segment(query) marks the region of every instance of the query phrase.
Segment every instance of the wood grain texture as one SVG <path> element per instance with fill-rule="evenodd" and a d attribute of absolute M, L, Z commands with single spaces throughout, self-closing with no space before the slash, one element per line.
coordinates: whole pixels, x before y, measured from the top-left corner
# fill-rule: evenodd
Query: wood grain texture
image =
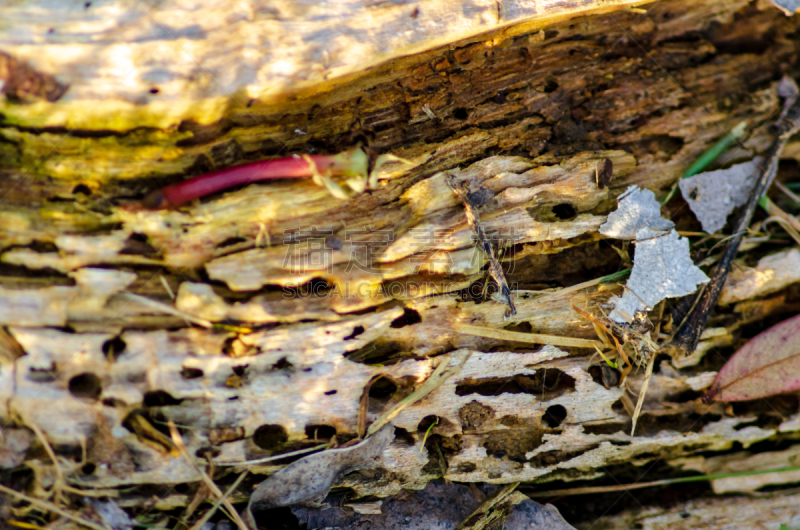
<path fill-rule="evenodd" d="M 337 485 L 361 495 L 387 496 L 442 476 L 454 481 L 547 482 L 598 478 L 608 466 L 633 465 L 750 445 L 800 430 L 797 399 L 767 408 L 705 405 L 696 401 L 723 362 L 718 350 L 735 344 L 743 327 L 796 309 L 797 276 L 789 273 L 762 288 L 749 279 L 795 258 L 788 250 L 735 277 L 725 301 L 737 302 L 715 317 L 698 352 L 679 369 L 664 359 L 653 375 L 634 438 L 619 384 L 592 351 L 527 345 L 456 333 L 451 323 L 595 339 L 595 331 L 571 306 L 599 312 L 618 284 L 565 293 L 563 288 L 619 270 L 620 256 L 597 231 L 625 188 L 635 183 L 662 196 L 692 161 L 743 119 L 752 133 L 725 157 L 729 164 L 763 153 L 771 141 L 770 124 L 779 107 L 774 85 L 784 73 L 798 76 L 797 22 L 765 2 L 661 0 L 643 14 L 620 9 L 634 2 L 501 3 L 463 8 L 452 3 L 348 4 L 349 23 L 320 4 L 216 2 L 192 5 L 114 1 L 27 16 L 44 3 L 22 2 L 0 8 L 0 50 L 70 87 L 58 100 L 9 98 L 0 104 L 0 325 L 27 356 L 0 355 L 0 419 L 36 422 L 59 451 L 73 456 L 114 436 L 128 453 L 91 451 L 95 470 L 71 457 L 61 463 L 69 484 L 82 488 L 187 483 L 195 489 L 201 478 L 152 431 L 141 430 L 141 417 L 158 431 L 170 419 L 180 426 L 190 454 L 209 454 L 221 466 L 309 447 L 334 433 L 341 443 L 355 436 L 363 388 L 378 374 L 386 378 L 367 399 L 370 420 L 404 398 L 432 372 L 437 356 L 473 354 L 461 373 L 392 421 L 398 431 L 381 468 L 344 476 Z M 227 191 L 174 211 L 142 212 L 126 207 L 156 188 L 208 170 L 290 153 L 337 153 L 363 142 L 411 161 L 383 168 L 378 189 L 341 202 L 307 180 L 279 181 Z M 514 229 L 515 241 L 501 260 L 516 294 L 517 315 L 504 320 L 504 305 L 480 297 L 484 272 L 457 198 L 445 184 L 444 171 L 454 171 L 486 199 L 479 211 L 489 237 Z M 368 272 L 347 266 L 374 230 L 390 234 Z M 312 239 L 330 249 L 330 265 L 297 273 L 290 259 L 312 259 Z M 146 297 L 213 324 L 209 329 L 134 301 L 125 292 Z M 45 487 L 53 484 L 53 467 L 35 447 L 27 461 Z M 154 507 L 166 510 L 190 504 L 193 490 L 162 497 Z M 135 506 L 150 498 L 145 490 L 126 490 L 119 505 Z M 595 170 L 603 160 L 612 160 L 611 180 L 598 187 Z M 398 33 L 389 22 L 404 18 L 419 24 L 419 33 Z M 365 285 L 370 296 L 341 296 L 348 286 Z M 275 462 L 251 467 L 256 476 L 277 471 Z M 641 389 L 642 373 L 630 377 L 631 392 Z M 800 153 L 797 141 L 785 153 L 788 160 Z M 578 17 L 591 6 L 606 13 Z"/>
<path fill-rule="evenodd" d="M 6 93 L 15 97 L 26 95 L 59 102 L 55 107 L 43 104 L 17 108 L 6 116 L 11 121 L 33 127 L 55 126 L 122 131 L 137 127 L 169 128 L 189 119 L 206 124 L 220 120 L 232 106 L 238 106 L 253 98 L 282 108 L 288 96 L 302 91 L 316 93 L 391 60 L 471 39 L 480 40 L 483 34 L 501 31 L 506 38 L 576 16 L 613 11 L 647 2 L 643 0 L 514 0 L 466 2 L 376 2 L 359 0 L 331 3 L 284 0 L 211 1 L 200 4 L 172 0 L 161 2 L 124 0 L 56 3 L 46 0 L 6 3 L 0 10 L 0 47 L 10 60 L 28 63 L 30 70 L 54 74 L 69 91 L 40 90 L 12 91 L 19 83 L 6 83 Z"/>

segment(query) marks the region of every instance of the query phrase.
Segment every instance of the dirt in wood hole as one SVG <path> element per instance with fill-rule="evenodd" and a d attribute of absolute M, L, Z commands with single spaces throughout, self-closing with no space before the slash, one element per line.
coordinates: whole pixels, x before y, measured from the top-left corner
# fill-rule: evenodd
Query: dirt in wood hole
<path fill-rule="evenodd" d="M 510 461 L 522 464 L 528 461 L 526 454 L 538 448 L 542 443 L 542 438 L 545 431 L 534 424 L 532 425 L 523 425 L 512 427 L 506 430 L 501 430 L 488 433 L 484 436 L 483 446 L 486 450 L 487 455 L 497 458 L 502 458 L 507 457 Z"/>
<path fill-rule="evenodd" d="M 462 426 L 465 431 L 476 430 L 480 428 L 483 424 L 495 417 L 495 410 L 476 401 L 472 401 L 461 408 L 458 412 Z"/>
<path fill-rule="evenodd" d="M 461 381 L 456 388 L 456 394 L 460 396 L 475 394 L 486 396 L 495 396 L 507 393 L 515 394 L 524 393 L 537 396 L 537 402 L 545 402 L 556 398 L 575 389 L 575 379 L 560 370 L 554 368 L 548 369 L 544 368 L 531 375 L 518 374 L 506 377 L 478 378 L 468 378 Z"/>

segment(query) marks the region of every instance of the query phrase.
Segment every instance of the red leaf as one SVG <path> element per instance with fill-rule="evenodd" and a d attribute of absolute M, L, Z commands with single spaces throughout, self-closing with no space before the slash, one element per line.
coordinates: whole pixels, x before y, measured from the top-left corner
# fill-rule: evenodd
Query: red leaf
<path fill-rule="evenodd" d="M 744 401 L 794 391 L 800 389 L 800 314 L 768 329 L 751 340 L 735 353 L 721 369 L 710 389 L 703 398 L 706 401 Z"/>

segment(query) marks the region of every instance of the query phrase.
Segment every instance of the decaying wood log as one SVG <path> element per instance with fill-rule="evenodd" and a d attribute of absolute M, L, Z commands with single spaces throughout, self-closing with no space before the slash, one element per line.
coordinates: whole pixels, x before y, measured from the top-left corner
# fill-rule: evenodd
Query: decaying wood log
<path fill-rule="evenodd" d="M 232 500 L 289 461 L 245 462 L 356 437 L 363 391 L 370 423 L 409 394 L 442 362 L 466 362 L 459 373 L 392 420 L 396 435 L 379 468 L 354 471 L 336 482 L 356 497 L 393 495 L 440 477 L 459 482 L 565 482 L 602 477 L 608 467 L 668 460 L 678 472 L 688 457 L 777 439 L 794 440 L 800 427 L 797 396 L 726 408 L 697 400 L 751 324 L 798 309 L 798 250 L 769 246 L 734 271 L 698 350 L 688 358 L 659 360 L 633 437 L 629 404 L 642 385 L 642 370 L 628 377 L 629 393 L 591 349 L 524 344 L 464 334 L 457 324 L 592 339 L 598 335 L 572 306 L 598 314 L 620 284 L 564 289 L 619 270 L 624 248 L 596 233 L 622 192 L 633 183 L 663 195 L 700 154 L 744 119 L 751 133 L 718 163 L 741 162 L 767 150 L 779 102 L 775 87 L 782 75 L 798 75 L 798 22 L 765 1 L 665 0 L 630 11 L 635 1 L 381 3 L 355 2 L 343 7 L 291 2 L 134 3 L 113 0 L 46 9 L 42 1 L 0 6 L 0 198 L 0 469 L 31 469 L 14 487 L 49 488 L 63 479 L 74 489 L 117 489 L 119 506 L 173 510 L 189 505 L 202 480 L 196 468 L 178 455 L 166 424 L 175 422 L 191 455 L 210 459 L 222 482 L 246 467 L 252 475 Z M 176 211 L 146 211 L 131 206 L 151 190 L 210 170 L 276 155 L 342 152 L 359 144 L 406 159 L 381 168 L 380 187 L 342 202 L 308 180 L 280 180 L 221 193 Z M 506 318 L 506 306 L 483 296 L 485 267 L 460 201 L 446 183 L 447 173 L 478 195 L 485 232 L 499 241 L 517 313 Z M 55 467 L 30 427 L 37 425 L 59 458 Z M 673 207 L 679 229 L 696 229 L 686 212 Z M 800 161 L 800 142 L 793 142 L 783 157 Z M 599 186 L 597 174 L 613 167 L 609 182 Z"/>
<path fill-rule="evenodd" d="M 603 517 L 588 525 L 579 525 L 578 528 L 590 528 L 603 530 L 624 529 L 635 527 L 650 530 L 668 529 L 673 530 L 687 529 L 698 530 L 725 528 L 778 528 L 782 525 L 789 528 L 797 525 L 798 521 L 796 505 L 799 499 L 796 493 L 775 492 L 754 496 L 731 496 L 689 501 L 667 509 L 651 508 L 633 509 L 611 517 Z"/>

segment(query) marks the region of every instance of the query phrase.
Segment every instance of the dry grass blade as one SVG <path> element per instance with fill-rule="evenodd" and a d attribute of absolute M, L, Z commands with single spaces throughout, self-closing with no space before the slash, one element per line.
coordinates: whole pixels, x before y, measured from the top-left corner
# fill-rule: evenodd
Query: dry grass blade
<path fill-rule="evenodd" d="M 206 512 L 201 519 L 198 520 L 189 530 L 199 530 L 236 489 L 248 473 L 248 471 L 244 471 L 220 498 L 212 505 L 211 509 Z"/>
<path fill-rule="evenodd" d="M 374 423 L 368 429 L 366 435 L 367 437 L 373 434 L 389 422 L 403 410 L 416 403 L 438 388 L 450 377 L 458 373 L 470 357 L 472 352 L 468 352 L 464 357 L 460 363 L 456 366 L 450 367 L 450 361 L 451 357 L 449 355 L 442 359 L 436 369 L 425 381 L 420 387 L 385 413 Z"/>
<path fill-rule="evenodd" d="M 763 221 L 763 226 L 767 227 L 766 226 L 771 223 L 776 223 L 780 225 L 794 240 L 800 246 L 800 233 L 794 225 L 795 224 L 780 216 L 771 216 Z"/>
<path fill-rule="evenodd" d="M 800 197 L 782 183 L 777 180 L 773 182 L 773 185 L 795 202 L 798 205 L 800 205 Z"/>
<path fill-rule="evenodd" d="M 453 330 L 461 333 L 478 336 L 514 342 L 521 342 L 548 345 L 568 347 L 588 348 L 603 347 L 604 345 L 601 341 L 552 335 L 517 332 L 458 323 L 454 323 Z"/>
<path fill-rule="evenodd" d="M 495 521 L 501 514 L 496 512 L 492 512 L 493 508 L 507 500 L 518 486 L 521 482 L 516 482 L 507 485 L 492 496 L 488 498 L 465 519 L 457 526 L 455 530 L 479 530 L 484 528 Z M 476 522 L 472 522 L 476 517 L 480 518 Z"/>
<path fill-rule="evenodd" d="M 138 295 L 131 293 L 120 293 L 121 296 L 131 301 L 135 302 L 166 314 L 169 314 L 178 317 L 202 327 L 207 328 L 213 328 L 213 323 L 209 321 L 192 315 L 179 310 L 169 305 Z"/>
<path fill-rule="evenodd" d="M 173 441 L 180 451 L 183 456 L 195 469 L 201 476 L 203 481 L 209 489 L 222 503 L 229 512 L 240 530 L 251 530 L 240 516 L 238 512 L 224 495 L 219 488 L 202 468 L 192 459 L 187 450 L 181 436 L 174 423 L 171 420 L 168 424 Z"/>
<path fill-rule="evenodd" d="M 630 273 L 630 269 L 626 269 L 619 272 L 584 282 L 549 293 L 544 295 L 540 298 L 536 299 L 536 303 L 541 303 L 548 302 L 556 297 L 560 298 L 565 295 L 603 283 L 608 283 L 622 278 Z"/>
<path fill-rule="evenodd" d="M 329 444 L 324 444 L 295 451 L 257 459 L 235 462 L 214 462 L 215 465 L 223 467 L 233 466 L 254 465 L 260 464 L 306 454 L 327 448 L 331 445 Z"/>
<path fill-rule="evenodd" d="M 626 377 L 632 369 L 632 364 L 622 348 L 619 342 L 612 332 L 608 328 L 607 326 L 598 319 L 586 311 L 580 309 L 573 304 L 572 309 L 595 325 L 595 327 L 600 329 L 609 337 L 613 339 L 617 352 L 621 359 L 626 363 L 626 367 L 622 371 L 620 380 L 624 381 Z"/>
<path fill-rule="evenodd" d="M 632 423 L 631 436 L 634 436 L 635 428 L 644 400 L 653 371 L 655 362 L 655 355 L 653 355 L 647 365 L 643 382 L 639 394 L 635 410 L 632 416 Z"/>
<path fill-rule="evenodd" d="M 63 509 L 50 502 L 34 498 L 19 492 L 0 484 L 0 492 L 10 496 L 18 498 L 47 511 L 53 512 L 75 522 L 94 530 L 108 530 L 107 528 L 91 521 L 86 520 Z"/>
<path fill-rule="evenodd" d="M 152 442 L 147 445 L 155 445 L 161 447 L 170 454 L 176 457 L 179 452 L 179 449 L 170 438 L 166 436 L 150 424 L 149 421 L 140 414 L 136 413 L 130 416 L 129 423 L 134 431 L 142 442 L 147 443 Z"/>
<path fill-rule="evenodd" d="M 49 457 L 52 461 L 54 466 L 56 477 L 52 488 L 52 492 L 54 495 L 54 501 L 56 505 L 60 505 L 62 497 L 61 493 L 66 483 L 64 477 L 63 471 L 53 450 L 46 437 L 39 427 L 34 423 L 30 421 L 24 421 L 25 425 L 32 430 L 33 430 Z"/>

